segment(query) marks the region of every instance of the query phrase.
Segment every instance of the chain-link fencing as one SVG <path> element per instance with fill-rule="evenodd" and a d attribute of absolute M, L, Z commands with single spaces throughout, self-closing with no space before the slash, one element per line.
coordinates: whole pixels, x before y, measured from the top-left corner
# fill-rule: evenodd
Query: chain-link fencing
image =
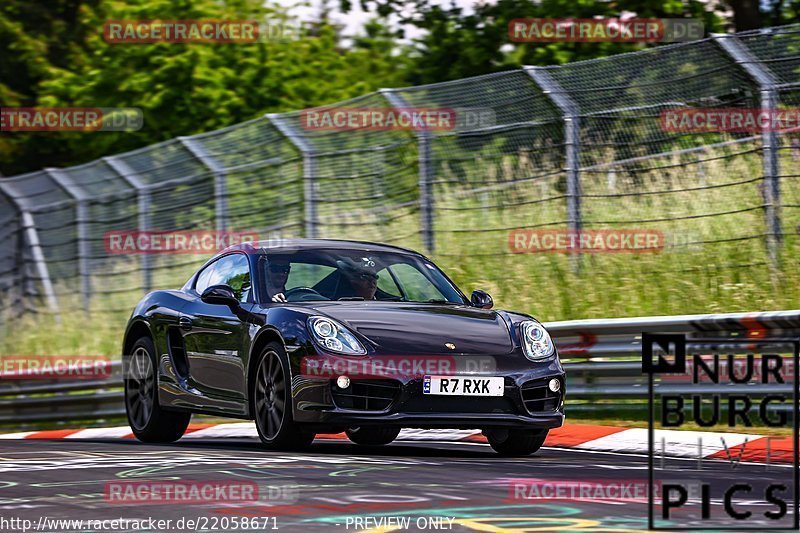
<path fill-rule="evenodd" d="M 251 232 L 263 238 L 288 237 L 340 238 L 382 241 L 422 250 L 456 273 L 456 279 L 472 279 L 510 295 L 520 285 L 580 276 L 612 283 L 622 269 L 661 276 L 712 268 L 768 272 L 770 280 L 793 260 L 800 212 L 799 164 L 800 137 L 792 130 L 698 132 L 672 131 L 664 127 L 664 111 L 705 108 L 782 109 L 800 105 L 800 24 L 651 48 L 638 52 L 552 67 L 531 67 L 427 86 L 383 90 L 324 109 L 396 110 L 426 108 L 488 111 L 492 120 L 446 130 L 371 128 L 309 128 L 306 111 L 269 115 L 219 131 L 177 139 L 67 169 L 50 169 L 0 180 L 0 314 L 6 321 L 25 312 L 58 313 L 79 303 L 90 312 L 127 312 L 147 290 L 181 286 L 202 260 L 188 254 L 110 253 L 108 235 L 129 232 L 172 232 L 196 230 Z M 531 244 L 539 231 L 625 231 L 639 227 L 660 234 L 658 254 L 543 253 Z"/>

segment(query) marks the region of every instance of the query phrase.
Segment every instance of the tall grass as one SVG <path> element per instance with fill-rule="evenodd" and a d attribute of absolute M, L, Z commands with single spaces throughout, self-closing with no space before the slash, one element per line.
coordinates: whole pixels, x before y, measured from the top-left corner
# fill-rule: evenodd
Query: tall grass
<path fill-rule="evenodd" d="M 582 173 L 584 228 L 641 228 L 662 231 L 672 245 L 656 253 L 584 254 L 578 258 L 560 253 L 511 254 L 508 239 L 510 228 L 564 228 L 567 216 L 562 173 L 549 172 L 550 163 L 535 165 L 523 154 L 506 155 L 479 176 L 480 164 L 466 177 L 444 163 L 437 170 L 435 222 L 436 250 L 430 255 L 467 294 L 478 287 L 493 295 L 496 307 L 524 312 L 545 320 L 788 309 L 800 307 L 800 244 L 797 232 L 800 221 L 800 190 L 794 177 L 798 163 L 789 151 L 782 152 L 782 224 L 784 231 L 778 268 L 772 269 L 766 246 L 766 230 L 761 189 L 761 157 L 753 145 L 740 145 L 685 157 L 669 155 L 632 168 L 618 168 L 612 176 L 606 169 Z M 63 311 L 60 325 L 47 313 L 7 321 L 0 343 L 0 352 L 7 354 L 118 354 L 126 319 L 143 292 L 135 257 L 109 260 L 102 278 L 95 280 L 95 294 L 90 311 L 84 312 L 78 298 L 63 295 L 76 293 L 75 285 L 57 284 Z M 322 226 L 323 237 L 383 241 L 421 249 L 419 208 L 409 205 L 390 211 L 373 207 L 343 212 L 338 219 L 327 205 Z M 155 258 L 154 288 L 178 288 L 206 258 L 185 256 Z M 337 219 L 349 225 L 336 227 Z M 251 231 L 255 228 L 236 227 L 241 231 Z"/>

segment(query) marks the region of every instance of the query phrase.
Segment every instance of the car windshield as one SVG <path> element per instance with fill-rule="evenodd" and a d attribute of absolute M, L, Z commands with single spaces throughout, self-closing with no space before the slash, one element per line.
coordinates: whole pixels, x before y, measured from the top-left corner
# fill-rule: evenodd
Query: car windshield
<path fill-rule="evenodd" d="M 315 249 L 311 250 L 300 250 L 289 253 L 271 252 L 262 256 L 258 263 L 261 270 L 261 279 L 266 280 L 263 297 L 265 302 L 282 292 L 288 301 L 354 300 L 378 300 L 389 301 L 466 304 L 460 292 L 435 265 L 417 256 L 399 253 L 332 249 Z"/>

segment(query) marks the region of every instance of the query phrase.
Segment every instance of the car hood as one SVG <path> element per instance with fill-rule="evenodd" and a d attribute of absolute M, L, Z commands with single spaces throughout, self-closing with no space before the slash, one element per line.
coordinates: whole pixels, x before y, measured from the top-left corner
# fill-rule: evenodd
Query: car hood
<path fill-rule="evenodd" d="M 397 302 L 332 302 L 313 305 L 316 310 L 341 322 L 375 343 L 379 353 L 394 355 L 420 355 L 452 353 L 465 354 L 503 354 L 511 352 L 513 348 L 507 325 L 497 312 L 462 305 L 401 303 Z M 446 347 L 445 343 L 452 343 L 457 347 L 453 350 Z"/>

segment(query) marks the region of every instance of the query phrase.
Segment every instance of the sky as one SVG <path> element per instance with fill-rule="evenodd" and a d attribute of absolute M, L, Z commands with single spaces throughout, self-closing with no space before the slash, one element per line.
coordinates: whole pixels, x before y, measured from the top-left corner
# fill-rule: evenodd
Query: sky
<path fill-rule="evenodd" d="M 326 0 L 331 13 L 330 18 L 335 22 L 343 26 L 343 35 L 348 38 L 361 33 L 364 25 L 374 14 L 362 11 L 359 0 L 351 0 L 352 8 L 350 12 L 346 14 L 341 13 L 339 9 L 339 0 Z M 289 8 L 289 12 L 301 20 L 313 20 L 317 19 L 325 0 L 301 0 L 303 5 L 297 0 L 274 0 L 280 5 Z M 431 0 L 432 4 L 445 5 L 454 4 L 462 8 L 465 14 L 473 12 L 472 6 L 479 3 L 484 4 L 493 4 L 496 0 Z M 412 26 L 406 26 L 406 40 L 410 40 L 421 35 L 421 30 Z M 619 15 L 624 18 L 635 16 L 635 13 L 624 11 Z M 408 16 L 413 13 L 404 13 Z"/>
<path fill-rule="evenodd" d="M 375 14 L 362 11 L 359 0 L 352 0 L 352 10 L 346 14 L 341 13 L 339 9 L 339 0 L 328 0 L 327 4 L 331 12 L 330 18 L 343 26 L 343 36 L 350 37 L 360 34 L 363 26 Z M 289 12 L 302 20 L 312 20 L 317 18 L 323 5 L 323 0 L 306 0 L 306 6 L 298 6 L 297 0 L 276 0 L 280 5 L 290 8 Z M 432 0 L 432 4 L 447 5 L 453 3 L 463 8 L 466 14 L 472 12 L 471 6 L 475 4 L 477 0 Z M 412 39 L 420 34 L 418 29 L 411 26 L 406 26 L 406 39 Z M 484 3 L 493 3 L 493 0 L 478 0 Z"/>

